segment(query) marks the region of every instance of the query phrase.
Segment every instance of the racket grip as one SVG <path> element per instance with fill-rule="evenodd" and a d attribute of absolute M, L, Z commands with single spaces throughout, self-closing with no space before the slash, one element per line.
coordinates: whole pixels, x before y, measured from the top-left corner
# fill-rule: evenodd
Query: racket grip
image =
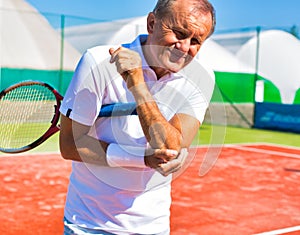
<path fill-rule="evenodd" d="M 99 115 L 99 117 L 107 117 L 122 116 L 133 115 L 137 115 L 136 107 L 136 103 L 132 102 L 130 103 L 120 103 L 106 104 L 102 105 Z"/>

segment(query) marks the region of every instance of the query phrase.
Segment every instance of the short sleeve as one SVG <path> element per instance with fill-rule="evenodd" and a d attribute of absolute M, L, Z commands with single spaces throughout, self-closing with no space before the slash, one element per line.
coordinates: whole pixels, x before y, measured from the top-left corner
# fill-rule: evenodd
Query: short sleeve
<path fill-rule="evenodd" d="M 182 90 L 185 96 L 185 101 L 178 112 L 179 113 L 184 113 L 194 117 L 198 119 L 202 123 L 213 93 L 215 84 L 215 76 L 212 70 L 208 68 L 201 65 L 198 61 L 194 60 L 194 61 L 185 68 L 184 68 L 183 72 L 188 82 L 188 84 Z"/>
<path fill-rule="evenodd" d="M 98 87 L 99 81 L 97 84 L 96 79 L 101 79 L 97 71 L 98 67 L 90 53 L 86 52 L 82 57 L 79 62 L 73 76 L 65 95 L 61 106 L 60 111 L 63 115 L 67 116 L 73 120 L 85 125 L 92 126 L 98 116 L 99 111 L 101 107 L 101 101 L 102 97 Z"/>

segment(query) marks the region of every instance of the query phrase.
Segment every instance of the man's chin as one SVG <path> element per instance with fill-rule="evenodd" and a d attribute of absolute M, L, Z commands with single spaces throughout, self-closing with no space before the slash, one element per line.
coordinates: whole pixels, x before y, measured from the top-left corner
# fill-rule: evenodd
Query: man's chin
<path fill-rule="evenodd" d="M 169 63 L 167 67 L 169 71 L 173 73 L 177 73 L 178 72 L 186 66 L 186 64 L 182 63 Z"/>

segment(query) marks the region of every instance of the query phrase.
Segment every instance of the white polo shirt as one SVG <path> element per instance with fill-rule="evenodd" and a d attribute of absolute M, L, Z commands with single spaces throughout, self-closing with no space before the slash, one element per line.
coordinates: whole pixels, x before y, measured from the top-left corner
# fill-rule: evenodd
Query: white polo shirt
<path fill-rule="evenodd" d="M 164 177 L 154 170 L 147 168 L 137 168 L 105 167 L 85 163 L 73 162 L 65 209 L 65 217 L 73 223 L 87 228 L 100 229 L 117 234 L 154 234 L 167 230 L 169 226 L 170 206 L 171 202 L 170 191 L 170 184 L 172 176 Z M 147 147 L 147 142 L 137 116 L 131 116 L 104 118 L 97 118 L 102 104 L 121 102 L 135 102 L 132 94 L 128 91 L 125 83 L 116 70 L 115 64 L 109 62 L 110 56 L 107 47 L 95 47 L 86 51 L 81 59 L 66 93 L 60 110 L 62 114 L 67 115 L 72 119 L 78 122 L 92 127 L 89 135 L 107 142 L 140 147 Z M 157 80 L 155 73 L 147 64 L 142 53 L 140 40 L 145 40 L 146 35 L 141 35 L 133 43 L 125 46 L 137 51 L 141 55 L 145 80 L 164 117 L 169 120 L 177 113 L 184 113 L 193 116 L 202 122 L 214 87 L 214 79 L 213 74 L 208 72 L 199 63 L 193 62 L 179 73 L 165 76 Z"/>

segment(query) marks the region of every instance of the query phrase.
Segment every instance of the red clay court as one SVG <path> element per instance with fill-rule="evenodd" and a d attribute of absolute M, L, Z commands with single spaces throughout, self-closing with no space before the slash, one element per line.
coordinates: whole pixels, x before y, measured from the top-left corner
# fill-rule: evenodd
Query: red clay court
<path fill-rule="evenodd" d="M 213 168 L 203 176 L 199 176 L 199 169 L 209 147 L 201 147 L 194 150 L 196 154 L 195 158 L 187 170 L 178 178 L 173 181 L 173 198 L 171 224 L 171 235 L 245 235 L 256 234 L 265 235 L 286 234 L 291 235 L 300 234 L 300 148 L 295 148 L 261 144 L 257 145 L 224 145 L 219 157 Z M 1 163 L 0 176 L 2 180 L 0 199 L 1 209 L 0 218 L 1 223 L 0 234 L 11 235 L 61 235 L 63 230 L 62 221 L 64 203 L 70 169 L 70 162 L 62 160 L 58 153 L 44 154 L 28 154 L 22 155 L 1 155 L 0 159 Z"/>

